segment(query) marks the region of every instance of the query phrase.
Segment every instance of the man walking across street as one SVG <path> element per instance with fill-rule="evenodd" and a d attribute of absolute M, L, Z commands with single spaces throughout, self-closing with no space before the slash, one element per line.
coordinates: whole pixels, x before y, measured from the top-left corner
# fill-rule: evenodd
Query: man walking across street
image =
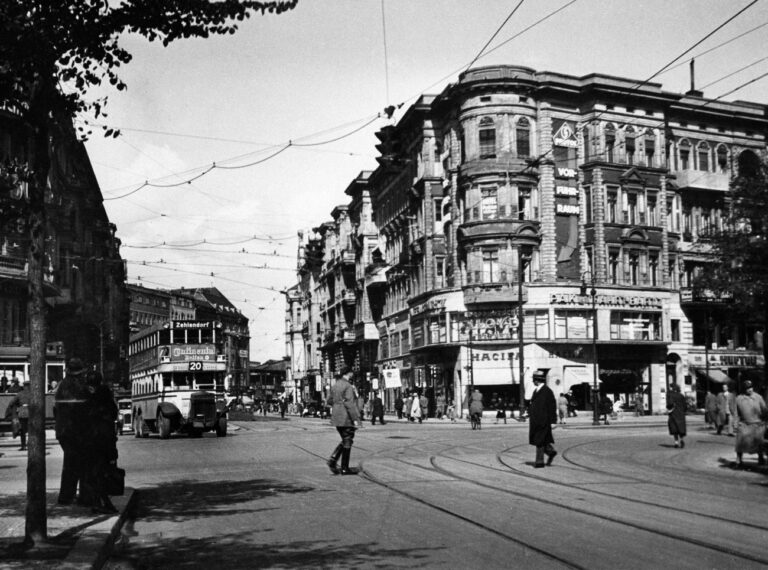
<path fill-rule="evenodd" d="M 743 385 L 744 393 L 737 396 L 736 401 L 737 432 L 736 439 L 736 451 L 738 467 L 743 469 L 743 453 L 758 454 L 758 465 L 766 465 L 763 449 L 765 433 L 765 422 L 768 418 L 768 408 L 762 396 L 754 392 L 752 381 L 746 380 Z"/>
<path fill-rule="evenodd" d="M 534 372 L 533 381 L 535 386 L 528 410 L 529 416 L 529 443 L 536 447 L 535 469 L 545 467 L 544 454 L 548 457 L 546 465 L 550 465 L 557 453 L 553 446 L 554 441 L 552 431 L 552 425 L 557 424 L 558 419 L 557 412 L 557 404 L 552 390 L 546 385 L 544 376 Z"/>
<path fill-rule="evenodd" d="M 362 426 L 355 390 L 349 381 L 353 374 L 349 367 L 343 367 L 336 379 L 327 401 L 332 410 L 331 422 L 336 428 L 342 440 L 332 454 L 327 463 L 332 473 L 345 475 L 356 474 L 357 470 L 349 467 L 350 456 L 356 429 L 355 424 Z M 341 457 L 341 470 L 336 464 Z"/>
<path fill-rule="evenodd" d="M 372 425 L 376 425 L 376 421 L 378 418 L 381 425 L 385 425 L 384 416 L 384 408 L 382 400 L 378 394 L 378 392 L 376 392 L 372 401 L 372 414 L 371 421 Z"/>

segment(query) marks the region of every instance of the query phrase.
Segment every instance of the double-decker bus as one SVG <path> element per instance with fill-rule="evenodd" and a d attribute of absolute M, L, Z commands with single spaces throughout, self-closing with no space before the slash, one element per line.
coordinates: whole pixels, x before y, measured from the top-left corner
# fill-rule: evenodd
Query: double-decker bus
<path fill-rule="evenodd" d="M 132 335 L 129 346 L 129 354 L 133 429 L 136 437 L 147 437 L 150 431 L 158 433 L 161 438 L 168 438 L 174 432 L 185 433 L 198 438 L 206 431 L 215 431 L 220 438 L 227 434 L 225 396 L 227 388 L 226 360 L 221 322 L 184 320 L 158 324 Z"/>

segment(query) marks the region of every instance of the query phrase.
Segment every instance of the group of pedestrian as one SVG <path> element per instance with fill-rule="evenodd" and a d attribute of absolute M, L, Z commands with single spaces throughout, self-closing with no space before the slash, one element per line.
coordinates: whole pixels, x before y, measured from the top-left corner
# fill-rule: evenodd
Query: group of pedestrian
<path fill-rule="evenodd" d="M 110 513 L 117 512 L 109 497 L 109 479 L 117 468 L 117 454 L 115 423 L 118 411 L 110 382 L 87 368 L 80 359 L 74 358 L 69 361 L 66 375 L 56 393 L 54 410 L 56 435 L 64 454 L 58 503 L 62 505 L 70 505 L 75 501 L 78 505 L 89 506 L 96 513 Z"/>
<path fill-rule="evenodd" d="M 427 397 L 423 394 L 420 395 L 415 389 L 405 400 L 403 406 L 403 413 L 410 422 L 417 422 L 420 424 L 427 418 L 429 401 Z"/>
<path fill-rule="evenodd" d="M 743 454 L 756 454 L 758 465 L 766 465 L 765 452 L 766 444 L 765 440 L 766 424 L 768 420 L 768 408 L 763 397 L 755 392 L 753 384 L 750 380 L 745 380 L 742 385 L 742 393 L 734 397 L 727 384 L 723 384 L 722 391 L 716 396 L 709 390 L 705 398 L 705 421 L 708 427 L 714 427 L 719 436 L 726 427 L 728 436 L 735 436 L 736 467 L 744 468 Z M 677 384 L 673 384 L 668 398 L 669 432 L 674 438 L 674 446 L 684 448 L 686 431 L 685 414 L 687 403 Z"/>

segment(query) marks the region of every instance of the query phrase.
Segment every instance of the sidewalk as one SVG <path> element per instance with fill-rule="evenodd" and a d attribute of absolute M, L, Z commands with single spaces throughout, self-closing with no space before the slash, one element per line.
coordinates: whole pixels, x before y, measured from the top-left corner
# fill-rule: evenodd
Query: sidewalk
<path fill-rule="evenodd" d="M 111 515 L 93 514 L 90 508 L 78 506 L 62 506 L 57 504 L 60 469 L 61 450 L 51 431 L 46 431 L 46 452 L 47 524 L 49 544 L 30 550 L 21 549 L 25 526 L 27 456 L 25 451 L 18 451 L 19 441 L 6 435 L 0 436 L 0 486 L 0 564 L 4 568 L 65 569 L 82 569 L 99 568 L 108 555 L 112 543 L 118 535 L 124 519 L 135 495 L 134 490 L 127 487 L 124 497 L 112 497 L 118 513 Z"/>

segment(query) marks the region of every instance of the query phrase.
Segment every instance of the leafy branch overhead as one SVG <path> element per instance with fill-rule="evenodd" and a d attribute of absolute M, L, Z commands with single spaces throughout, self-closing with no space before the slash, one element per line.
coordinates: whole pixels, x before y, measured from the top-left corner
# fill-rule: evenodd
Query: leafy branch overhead
<path fill-rule="evenodd" d="M 753 164 L 741 164 L 740 175 L 731 181 L 729 212 L 722 231 L 711 237 L 712 252 L 717 262 L 708 266 L 696 282 L 696 286 L 720 293 L 728 293 L 738 302 L 737 306 L 748 312 L 757 311 L 761 313 L 768 310 L 768 164 L 755 156 Z"/>
<path fill-rule="evenodd" d="M 280 14 L 296 7 L 298 0 L 267 1 L 219 0 L 123 0 L 118 4 L 113 0 L 14 0 L 0 2 L 0 106 L 25 118 L 34 124 L 44 117 L 26 117 L 37 112 L 48 113 L 47 118 L 60 114 L 70 117 L 80 113 L 97 118 L 105 116 L 106 98 L 88 98 L 88 89 L 108 82 L 120 91 L 127 87 L 118 74 L 120 66 L 129 63 L 133 56 L 119 44 L 125 34 L 137 34 L 151 41 L 160 41 L 165 45 L 183 38 L 204 38 L 214 35 L 235 34 L 239 24 L 255 12 Z M 36 101 L 47 101 L 40 108 L 35 109 Z M 117 136 L 118 132 L 111 130 L 106 136 Z M 90 134 L 81 127 L 81 137 Z"/>

